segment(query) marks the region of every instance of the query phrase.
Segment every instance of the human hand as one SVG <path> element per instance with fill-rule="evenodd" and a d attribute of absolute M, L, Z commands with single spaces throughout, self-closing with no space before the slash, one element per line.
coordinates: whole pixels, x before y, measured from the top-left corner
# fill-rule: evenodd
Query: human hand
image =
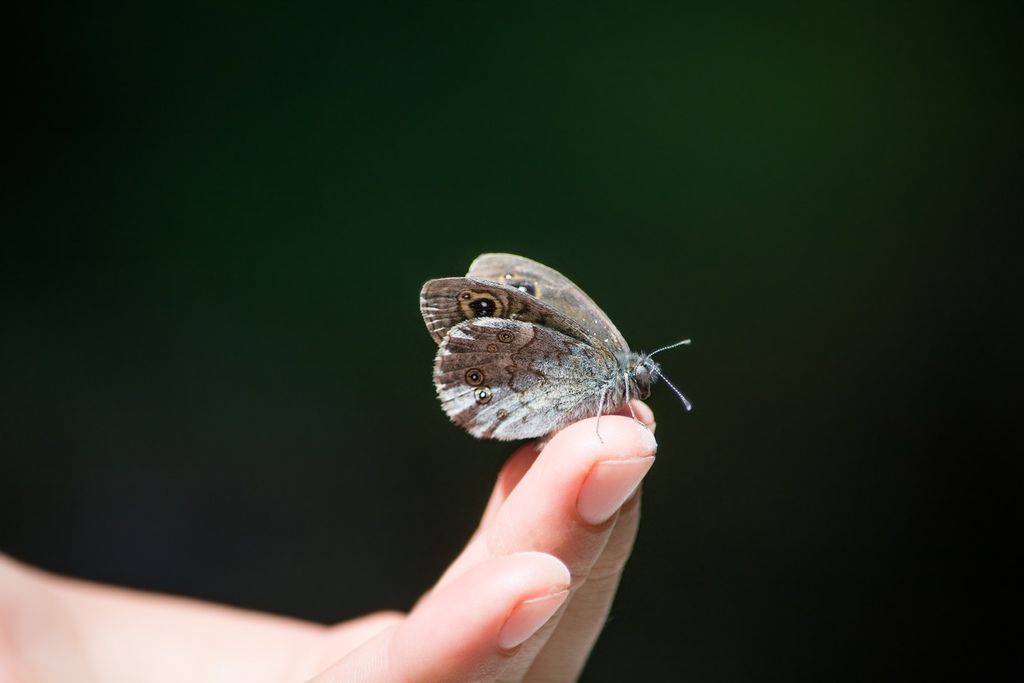
<path fill-rule="evenodd" d="M 317 682 L 366 681 L 573 681 L 578 677 L 605 620 L 637 532 L 640 506 L 639 483 L 654 461 L 655 441 L 650 430 L 623 416 L 603 416 L 598 440 L 594 419 L 583 420 L 559 432 L 539 453 L 531 443 L 521 447 L 504 465 L 479 527 L 466 548 L 407 617 L 395 617 L 392 625 L 316 678 Z M 653 414 L 643 403 L 633 403 L 639 420 L 653 427 Z"/>
<path fill-rule="evenodd" d="M 408 614 L 380 613 L 328 627 L 187 600 L 134 592 L 52 576 L 0 559 L 0 680 L 46 680 L 148 681 L 179 680 L 314 681 L 319 683 L 576 681 L 605 620 L 636 534 L 640 509 L 639 482 L 653 463 L 656 446 L 651 430 L 622 415 L 601 417 L 599 440 L 593 418 L 572 425 L 555 435 L 539 453 L 532 443 L 521 447 L 504 465 L 478 528 L 462 553 Z M 653 414 L 643 403 L 633 402 L 637 417 L 653 429 Z"/>

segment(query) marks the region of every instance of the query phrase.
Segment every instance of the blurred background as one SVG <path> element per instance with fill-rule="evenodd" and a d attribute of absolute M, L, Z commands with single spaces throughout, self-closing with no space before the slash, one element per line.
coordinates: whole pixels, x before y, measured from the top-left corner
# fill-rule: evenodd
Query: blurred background
<path fill-rule="evenodd" d="M 13 167 L 0 260 L 0 551 L 56 572 L 333 623 L 381 608 L 409 609 L 470 535 L 510 444 L 478 442 L 448 423 L 435 398 L 430 374 L 435 348 L 418 315 L 418 288 L 428 278 L 462 274 L 481 251 L 515 251 L 555 267 L 582 285 L 640 351 L 692 336 L 694 344 L 661 357 L 665 372 L 696 404 L 688 415 L 666 387 L 655 387 L 660 459 L 646 481 L 644 525 L 611 617 L 583 681 L 906 678 L 940 669 L 980 676 L 1024 671 L 1017 635 L 999 626 L 1020 576 L 1021 464 L 1002 436 L 1019 425 L 1019 257 L 1010 232 L 1020 222 L 1021 139 L 1015 17 L 995 6 L 733 5 L 727 7 L 389 4 L 361 8 L 248 3 L 119 7 L 92 4 L 29 9 L 20 31 L 8 158 Z"/>

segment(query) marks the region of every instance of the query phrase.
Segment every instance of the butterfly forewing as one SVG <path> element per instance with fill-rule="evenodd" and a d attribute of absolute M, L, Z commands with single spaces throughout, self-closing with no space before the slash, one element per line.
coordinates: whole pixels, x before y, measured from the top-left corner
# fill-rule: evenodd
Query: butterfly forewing
<path fill-rule="evenodd" d="M 449 329 L 441 344 L 435 362 L 434 381 L 442 405 L 451 420 L 477 437 L 509 440 L 543 436 L 576 420 L 596 414 L 596 400 L 608 387 L 616 372 L 615 359 L 609 354 L 551 328 L 517 320 L 486 317 L 462 322 Z"/>
<path fill-rule="evenodd" d="M 614 352 L 628 352 L 629 348 L 625 340 L 608 317 L 585 292 L 558 271 L 530 259 L 517 255 L 501 253 L 482 254 L 471 264 L 467 277 L 477 278 L 493 281 L 516 288 L 535 297 L 584 328 L 590 341 Z"/>
<path fill-rule="evenodd" d="M 549 305 L 518 289 L 498 283 L 470 277 L 451 277 L 431 280 L 424 284 L 420 296 L 421 313 L 428 330 L 439 345 L 451 328 L 458 324 L 470 319 L 503 318 L 548 327 L 583 342 L 596 343 L 579 323 Z"/>

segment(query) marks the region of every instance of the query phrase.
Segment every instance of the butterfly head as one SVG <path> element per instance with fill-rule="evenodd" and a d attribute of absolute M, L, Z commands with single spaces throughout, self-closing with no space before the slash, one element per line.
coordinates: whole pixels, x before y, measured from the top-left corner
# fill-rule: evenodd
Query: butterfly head
<path fill-rule="evenodd" d="M 651 386 L 657 381 L 660 376 L 660 366 L 648 356 L 639 356 L 635 362 L 630 364 L 627 368 L 630 380 L 635 388 L 636 396 L 643 400 L 647 399 L 650 395 L 651 391 Z"/>
<path fill-rule="evenodd" d="M 650 394 L 650 387 L 661 378 L 679 398 L 687 411 L 692 410 L 692 404 L 680 390 L 674 386 L 662 372 L 660 366 L 651 359 L 653 355 L 662 351 L 679 346 L 689 344 L 691 340 L 687 339 L 671 345 L 660 348 L 648 354 L 644 354 L 636 357 L 636 361 L 628 365 L 629 375 L 637 392 L 637 396 L 642 399 L 646 399 Z"/>

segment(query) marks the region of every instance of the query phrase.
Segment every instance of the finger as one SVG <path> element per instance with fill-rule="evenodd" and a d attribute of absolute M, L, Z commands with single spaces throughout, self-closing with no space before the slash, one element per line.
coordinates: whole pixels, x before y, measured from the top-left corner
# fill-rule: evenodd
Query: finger
<path fill-rule="evenodd" d="M 485 527 L 492 521 L 498 510 L 512 491 L 532 465 L 542 449 L 537 447 L 535 442 L 530 442 L 519 448 L 506 462 L 499 475 L 498 480 L 483 514 L 480 527 Z M 655 427 L 654 412 L 643 401 L 633 399 L 628 406 L 623 406 L 612 415 L 635 417 L 653 432 Z"/>
<path fill-rule="evenodd" d="M 634 496 L 623 505 L 616 520 L 611 535 L 602 552 L 588 574 L 586 582 L 575 591 L 559 620 L 558 628 L 553 631 L 541 650 L 536 654 L 524 680 L 574 680 L 579 677 L 590 653 L 606 621 L 626 563 L 631 553 L 639 527 L 642 484 Z M 652 410 L 640 401 L 633 401 L 633 408 L 637 418 L 653 432 L 656 427 Z M 628 414 L 628 407 L 616 414 Z"/>
<path fill-rule="evenodd" d="M 523 681 L 576 680 L 580 675 L 590 653 L 607 619 L 623 570 L 632 550 L 639 524 L 641 491 L 636 493 L 621 509 L 607 544 L 589 573 L 586 582 L 575 591 L 559 620 L 558 625 L 534 659 Z"/>
<path fill-rule="evenodd" d="M 554 437 L 507 499 L 489 529 L 481 535 L 492 555 L 531 549 L 558 556 L 569 567 L 575 590 L 585 585 L 591 572 L 613 534 L 620 507 L 630 498 L 653 463 L 656 442 L 647 428 L 623 416 L 604 416 L 600 424 L 601 440 L 595 432 L 595 420 L 585 420 L 567 428 Z M 515 680 L 525 675 L 553 633 L 562 631 L 560 616 L 522 648 L 506 672 L 504 680 Z M 579 616 L 589 615 L 594 621 L 575 646 L 578 652 L 603 626 L 603 615 L 594 610 L 580 611 Z"/>
<path fill-rule="evenodd" d="M 317 682 L 376 683 L 399 681 L 410 683 L 480 681 L 493 680 L 508 664 L 510 655 L 557 612 L 567 598 L 570 579 L 568 569 L 556 558 L 542 553 L 528 552 L 493 558 L 466 572 L 442 588 L 432 591 L 400 625 L 385 631 L 316 678 Z"/>
<path fill-rule="evenodd" d="M 482 518 L 480 525 L 459 557 L 449 566 L 436 585 L 439 587 L 486 558 L 495 555 L 489 548 L 486 533 L 509 497 L 540 455 L 534 442 L 530 442 L 519 448 L 507 461 L 498 477 L 496 484 Z M 635 400 L 630 403 L 634 413 L 639 420 L 653 430 L 654 416 L 650 408 L 641 401 Z M 626 416 L 631 415 L 629 406 L 624 406 L 615 414 Z M 606 423 L 609 416 L 603 416 Z M 597 427 L 592 431 L 596 435 Z M 604 430 L 605 424 L 599 426 Z M 543 450 L 547 450 L 548 443 Z"/>
<path fill-rule="evenodd" d="M 594 418 L 581 421 L 563 430 L 554 437 L 508 497 L 483 535 L 490 555 L 494 556 L 527 550 L 546 552 L 562 559 L 576 578 L 584 579 L 607 542 L 617 510 L 633 493 L 653 463 L 656 443 L 649 430 L 622 416 L 602 416 L 598 438 Z"/>
<path fill-rule="evenodd" d="M 621 508 L 610 537 L 601 554 L 588 574 L 586 582 L 575 591 L 559 620 L 558 628 L 554 630 L 541 651 L 536 656 L 524 680 L 574 680 L 579 677 L 596 640 L 605 624 L 626 563 L 631 553 L 639 527 L 642 486 Z M 653 411 L 645 404 L 635 400 L 632 407 L 637 418 L 653 432 L 656 428 Z M 628 408 L 624 407 L 618 414 L 628 414 Z"/>

